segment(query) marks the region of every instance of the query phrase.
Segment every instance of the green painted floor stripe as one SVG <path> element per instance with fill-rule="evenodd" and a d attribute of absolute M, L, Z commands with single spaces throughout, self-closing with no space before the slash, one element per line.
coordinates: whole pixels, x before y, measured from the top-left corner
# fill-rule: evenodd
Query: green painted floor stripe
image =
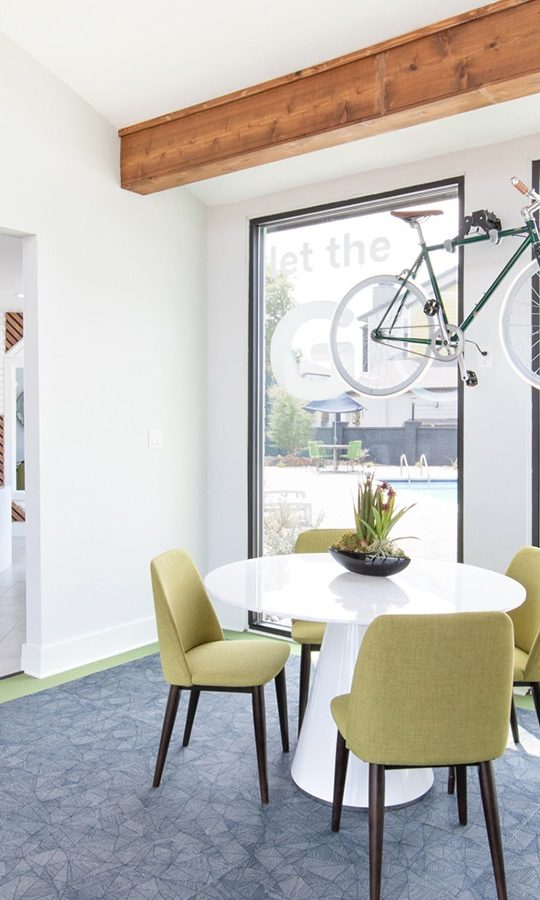
<path fill-rule="evenodd" d="M 533 699 L 531 693 L 525 696 L 514 694 L 514 699 L 516 707 L 518 707 L 533 711 L 535 708 Z"/>
<path fill-rule="evenodd" d="M 160 652 L 158 643 L 153 643 L 139 648 L 85 665 L 74 669 L 41 679 L 24 674 L 20 674 L 0 679 L 0 704 L 11 700 L 16 699 L 85 677 L 85 676 Z M 224 631 L 226 639 L 249 639 L 260 640 L 264 637 L 248 632 L 236 632 Z M 299 646 L 291 644 L 291 653 L 299 652 Z"/>

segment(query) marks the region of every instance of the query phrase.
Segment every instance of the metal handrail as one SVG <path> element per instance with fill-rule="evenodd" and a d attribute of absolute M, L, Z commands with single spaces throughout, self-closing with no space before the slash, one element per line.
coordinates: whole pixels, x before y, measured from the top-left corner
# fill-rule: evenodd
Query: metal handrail
<path fill-rule="evenodd" d="M 403 468 L 405 468 L 408 482 L 410 483 L 411 480 L 409 467 L 406 455 L 403 453 L 400 457 L 400 479 L 403 479 Z"/>
<path fill-rule="evenodd" d="M 427 482 L 430 483 L 430 474 L 426 456 L 423 452 L 420 457 L 419 463 L 421 476 L 423 477 L 424 473 L 424 467 L 425 467 L 427 479 Z"/>

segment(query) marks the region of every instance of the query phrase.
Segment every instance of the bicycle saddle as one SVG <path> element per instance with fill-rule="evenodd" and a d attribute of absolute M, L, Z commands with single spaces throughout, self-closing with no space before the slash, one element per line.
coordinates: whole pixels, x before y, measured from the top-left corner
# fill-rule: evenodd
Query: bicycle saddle
<path fill-rule="evenodd" d="M 433 209 L 431 210 L 419 210 L 415 211 L 407 210 L 403 211 L 397 210 L 391 211 L 391 215 L 392 215 L 405 221 L 410 222 L 417 219 L 438 215 L 442 215 L 444 211 Z"/>

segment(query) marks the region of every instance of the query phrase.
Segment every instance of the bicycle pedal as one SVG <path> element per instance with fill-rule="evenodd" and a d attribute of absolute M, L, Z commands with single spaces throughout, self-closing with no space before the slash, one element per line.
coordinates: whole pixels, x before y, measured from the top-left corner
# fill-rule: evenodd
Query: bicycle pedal
<path fill-rule="evenodd" d="M 466 386 L 473 387 L 478 385 L 478 378 L 475 372 L 471 370 L 466 370 L 466 377 L 464 380 Z"/>
<path fill-rule="evenodd" d="M 440 305 L 438 301 L 434 299 L 430 299 L 425 303 L 423 311 L 426 315 L 431 317 L 436 315 Z"/>

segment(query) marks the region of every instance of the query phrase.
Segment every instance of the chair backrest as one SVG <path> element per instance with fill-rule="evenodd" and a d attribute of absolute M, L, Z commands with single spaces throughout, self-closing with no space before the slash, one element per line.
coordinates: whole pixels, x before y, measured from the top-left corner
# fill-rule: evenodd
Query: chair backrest
<path fill-rule="evenodd" d="M 354 674 L 345 735 L 347 746 L 366 762 L 388 765 L 424 766 L 474 763 L 493 759 L 502 754 L 506 746 L 511 702 L 514 651 L 512 622 L 506 614 L 501 612 L 435 615 L 387 615 L 377 618 L 369 627 L 362 642 Z"/>
<path fill-rule="evenodd" d="M 221 627 L 197 570 L 188 554 L 179 548 L 161 554 L 151 562 L 151 575 L 163 673 L 169 683 L 184 686 L 192 685 L 191 674 L 185 655 L 191 649 L 202 644 L 223 639 Z"/>
<path fill-rule="evenodd" d="M 320 445 L 315 441 L 308 441 L 308 450 L 310 458 L 318 459 L 323 456 Z"/>
<path fill-rule="evenodd" d="M 300 533 L 296 540 L 293 551 L 295 553 L 323 553 L 327 551 L 330 546 L 340 540 L 345 531 L 350 529 L 311 529 Z"/>
<path fill-rule="evenodd" d="M 349 458 L 354 460 L 359 459 L 362 454 L 362 440 L 353 440 L 348 444 L 347 454 Z"/>
<path fill-rule="evenodd" d="M 509 565 L 506 574 L 523 585 L 526 590 L 526 599 L 520 607 L 508 613 L 514 624 L 515 640 L 515 645 L 525 652 L 529 653 L 540 631 L 540 548 L 534 547 L 523 547 L 515 555 Z"/>

